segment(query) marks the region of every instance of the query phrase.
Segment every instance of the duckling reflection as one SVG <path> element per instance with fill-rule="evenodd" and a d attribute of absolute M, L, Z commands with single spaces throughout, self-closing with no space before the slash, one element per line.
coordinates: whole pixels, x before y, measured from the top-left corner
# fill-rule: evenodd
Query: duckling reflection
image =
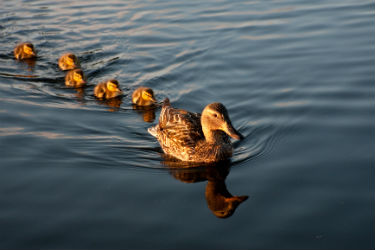
<path fill-rule="evenodd" d="M 150 123 L 152 123 L 155 119 L 155 114 L 156 106 L 139 106 L 135 104 L 132 104 L 133 110 L 135 110 L 142 116 L 144 121 Z"/>
<path fill-rule="evenodd" d="M 36 61 L 36 57 L 32 57 L 34 58 L 29 58 L 21 60 L 19 61 L 22 63 L 27 65 L 27 70 L 29 71 L 33 71 L 35 67 L 37 59 Z"/>
<path fill-rule="evenodd" d="M 97 100 L 100 104 L 105 105 L 109 107 L 109 111 L 113 112 L 118 111 L 119 111 L 121 105 L 123 101 L 122 100 L 123 97 L 122 96 L 118 96 L 113 98 L 107 99 L 99 99 Z"/>
<path fill-rule="evenodd" d="M 170 173 L 177 179 L 183 182 L 190 183 L 201 182 L 207 180 L 207 183 L 205 191 L 205 197 L 209 208 L 216 217 L 221 218 L 227 218 L 233 215 L 235 211 L 241 203 L 248 199 L 248 196 L 244 195 L 240 196 L 233 196 L 227 189 L 225 182 L 225 180 L 229 173 L 230 163 L 229 161 L 223 162 L 216 164 L 211 164 L 211 165 L 186 168 L 186 163 L 181 162 L 165 161 L 164 164 L 170 167 Z M 180 166 L 182 164 L 185 166 Z"/>
<path fill-rule="evenodd" d="M 74 88 L 76 92 L 75 97 L 76 95 L 77 101 L 78 101 L 83 104 L 85 103 L 85 98 L 84 98 L 86 95 L 86 91 L 84 87 L 76 87 Z"/>

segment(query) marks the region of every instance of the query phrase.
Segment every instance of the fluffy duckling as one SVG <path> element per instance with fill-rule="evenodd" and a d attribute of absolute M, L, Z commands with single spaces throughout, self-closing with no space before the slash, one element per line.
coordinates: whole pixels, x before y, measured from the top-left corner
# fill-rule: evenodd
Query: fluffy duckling
<path fill-rule="evenodd" d="M 165 153 L 183 161 L 193 162 L 210 163 L 222 161 L 227 159 L 232 156 L 233 147 L 230 141 L 229 136 L 235 139 L 243 139 L 242 135 L 233 128 L 227 110 L 223 104 L 219 103 L 211 103 L 205 107 L 201 115 L 196 113 L 189 112 L 185 110 L 173 108 L 170 104 L 168 98 L 165 98 L 163 106 L 159 118 L 159 123 L 155 126 L 148 129 L 149 133 L 156 137 Z"/>
<path fill-rule="evenodd" d="M 65 85 L 71 87 L 83 87 L 86 83 L 86 79 L 82 70 L 80 69 L 75 69 L 68 71 L 68 72 L 65 77 Z"/>
<path fill-rule="evenodd" d="M 26 59 L 35 58 L 37 55 L 34 48 L 33 44 L 28 42 L 24 42 L 17 45 L 14 50 L 14 56 L 17 60 L 21 60 Z"/>
<path fill-rule="evenodd" d="M 75 54 L 69 53 L 65 53 L 59 58 L 58 63 L 60 69 L 66 71 L 64 70 L 69 70 L 77 68 L 81 67 L 80 66 L 78 59 Z"/>
<path fill-rule="evenodd" d="M 122 94 L 122 90 L 120 89 L 118 81 L 114 79 L 112 79 L 107 81 L 99 83 L 94 89 L 94 94 L 97 98 L 102 99 L 108 99 L 116 97 L 121 95 Z"/>
<path fill-rule="evenodd" d="M 154 104 L 157 102 L 155 98 L 154 97 L 154 93 L 152 89 L 151 88 L 143 87 L 139 87 L 133 92 L 132 96 L 132 100 L 133 104 L 135 104 L 139 106 L 149 106 Z"/>

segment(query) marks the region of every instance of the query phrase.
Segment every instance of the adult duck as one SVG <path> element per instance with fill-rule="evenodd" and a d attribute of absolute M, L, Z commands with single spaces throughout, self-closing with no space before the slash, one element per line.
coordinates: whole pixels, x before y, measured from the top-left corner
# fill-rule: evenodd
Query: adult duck
<path fill-rule="evenodd" d="M 182 109 L 176 109 L 171 106 L 168 98 L 166 98 L 161 111 L 158 124 L 148 129 L 149 133 L 156 137 L 162 148 L 165 153 L 183 161 L 208 163 L 217 162 L 227 159 L 232 156 L 233 148 L 229 136 L 235 139 L 242 139 L 243 137 L 240 133 L 235 130 L 231 123 L 227 110 L 223 104 L 215 102 L 210 104 L 205 107 L 201 115 L 197 113 L 193 113 Z"/>

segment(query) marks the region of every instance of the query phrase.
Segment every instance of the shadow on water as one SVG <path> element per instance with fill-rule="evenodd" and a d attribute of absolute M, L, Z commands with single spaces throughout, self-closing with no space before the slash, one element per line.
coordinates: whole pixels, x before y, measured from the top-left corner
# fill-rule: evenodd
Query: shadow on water
<path fill-rule="evenodd" d="M 225 181 L 230 172 L 231 164 L 229 160 L 213 164 L 195 164 L 178 161 L 162 153 L 163 159 L 162 164 L 168 168 L 170 174 L 176 179 L 185 183 L 194 183 L 206 181 L 205 196 L 208 207 L 215 216 L 219 218 L 227 218 L 233 215 L 236 210 L 241 203 L 248 199 L 248 195 L 233 196 L 228 190 L 226 186 Z"/>

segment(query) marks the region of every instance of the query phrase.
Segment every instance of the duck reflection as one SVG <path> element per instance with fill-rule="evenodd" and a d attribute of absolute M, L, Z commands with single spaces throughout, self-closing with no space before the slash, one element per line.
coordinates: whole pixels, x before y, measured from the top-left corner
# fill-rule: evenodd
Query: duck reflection
<path fill-rule="evenodd" d="M 164 159 L 166 160 L 162 163 L 168 167 L 172 176 L 181 181 L 187 183 L 191 183 L 207 181 L 205 192 L 205 197 L 209 208 L 216 217 L 221 218 L 227 218 L 233 215 L 238 206 L 243 202 L 249 198 L 245 195 L 239 196 L 233 196 L 227 189 L 225 182 L 225 180 L 229 173 L 230 165 L 230 161 L 222 162 L 220 163 L 202 166 L 198 166 L 188 167 L 187 163 L 177 162 L 170 159 Z"/>
<path fill-rule="evenodd" d="M 146 106 L 141 106 L 134 104 L 132 104 L 133 110 L 136 110 L 142 117 L 145 122 L 152 123 L 155 119 L 155 111 L 157 106 L 156 105 Z"/>
<path fill-rule="evenodd" d="M 208 180 L 206 187 L 205 194 L 206 200 L 209 208 L 214 214 L 216 216 L 220 218 L 226 218 L 231 216 L 239 205 L 249 197 L 244 195 L 242 196 L 234 196 L 230 194 L 226 187 L 224 180 L 222 181 L 212 180 Z"/>

